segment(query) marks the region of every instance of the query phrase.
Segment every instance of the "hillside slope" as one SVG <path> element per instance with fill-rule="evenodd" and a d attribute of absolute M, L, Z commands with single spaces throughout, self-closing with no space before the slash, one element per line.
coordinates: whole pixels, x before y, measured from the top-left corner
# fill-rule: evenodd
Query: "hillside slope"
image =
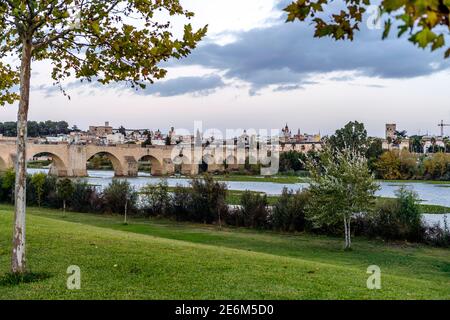
<path fill-rule="evenodd" d="M 0 299 L 206 299 L 381 299 L 385 298 L 404 299 L 450 299 L 449 271 L 450 261 L 448 250 L 418 248 L 416 253 L 408 250 L 402 255 L 400 250 L 398 260 L 408 263 L 408 256 L 415 255 L 438 271 L 426 276 L 394 271 L 383 273 L 382 291 L 371 291 L 366 288 L 367 264 L 364 259 L 359 263 L 354 259 L 337 259 L 335 263 L 323 260 L 274 252 L 230 247 L 222 243 L 208 244 L 177 240 L 95 226 L 88 223 L 63 221 L 30 213 L 28 217 L 28 264 L 33 272 L 49 272 L 50 278 L 41 281 L 13 286 L 0 285 Z M 12 224 L 11 208 L 2 206 L 0 210 L 0 275 L 8 272 Z M 78 291 L 66 290 L 67 268 L 72 265 L 80 266 L 82 274 L 82 289 Z M 259 238 L 259 234 L 235 231 L 243 243 Z M 283 240 L 281 235 L 264 234 L 263 237 L 272 237 L 274 245 Z M 123 228 L 116 220 L 112 219 L 108 225 Z M 382 246 L 376 260 L 382 263 Z M 234 231 L 228 231 L 222 234 L 225 238 Z M 80 215 L 87 221 L 90 216 Z M 48 216 L 56 215 L 49 211 Z M 348 254 L 340 251 L 339 255 Z"/>

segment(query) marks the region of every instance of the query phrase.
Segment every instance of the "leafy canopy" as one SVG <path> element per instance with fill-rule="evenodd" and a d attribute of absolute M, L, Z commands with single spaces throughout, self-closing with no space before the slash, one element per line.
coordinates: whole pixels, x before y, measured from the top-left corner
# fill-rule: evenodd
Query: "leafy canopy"
<path fill-rule="evenodd" d="M 333 151 L 338 151 L 342 152 L 347 149 L 351 152 L 355 152 L 361 155 L 365 155 L 367 151 L 369 146 L 368 135 L 363 123 L 360 123 L 357 121 L 353 122 L 350 122 L 343 128 L 337 130 L 334 135 L 330 136 L 328 143 Z"/>
<path fill-rule="evenodd" d="M 367 159 L 362 155 L 356 152 L 346 149 L 342 151 L 334 151 L 326 149 L 322 152 L 320 161 L 310 160 L 308 164 L 311 174 L 311 182 L 308 190 L 311 196 L 310 202 L 308 206 L 308 214 L 311 221 L 319 226 L 323 224 L 330 225 L 342 221 L 345 217 L 348 221 L 355 214 L 369 211 L 375 199 L 375 193 L 379 188 L 368 168 Z"/>
<path fill-rule="evenodd" d="M 388 16 L 384 26 L 383 39 L 389 35 L 394 20 L 398 30 L 398 38 L 409 31 L 410 36 L 408 40 L 421 48 L 425 48 L 429 47 L 433 51 L 446 45 L 445 36 L 449 34 L 450 28 L 450 0 L 382 0 L 379 6 L 381 15 Z M 375 1 L 371 0 L 344 0 L 345 7 L 337 10 L 328 18 L 321 17 L 325 7 L 333 3 L 333 0 L 295 0 L 284 9 L 288 14 L 287 22 L 292 22 L 297 19 L 301 21 L 312 21 L 315 28 L 315 36 L 320 37 L 329 36 L 337 40 L 346 39 L 353 40 L 355 31 L 358 31 L 363 18 L 368 6 Z M 446 58 L 450 56 L 450 46 L 445 53 Z"/>
<path fill-rule="evenodd" d="M 55 84 L 62 88 L 62 81 L 70 77 L 80 78 L 89 81 L 95 80 L 103 84 L 119 81 L 125 81 L 134 88 L 145 88 L 146 83 L 150 83 L 165 76 L 167 71 L 157 66 L 158 63 L 173 58 L 179 59 L 188 55 L 206 33 L 207 27 L 194 31 L 190 23 L 184 26 L 184 36 L 180 39 L 175 38 L 171 31 L 172 25 L 166 21 L 168 16 L 183 16 L 189 19 L 194 14 L 183 9 L 178 0 L 115 0 L 111 1 L 97 0 L 0 0 L 0 105 L 13 102 L 19 98 L 14 89 L 19 82 L 19 70 L 9 62 L 21 56 L 24 44 L 31 44 L 33 61 L 51 60 L 53 69 L 51 75 Z"/>

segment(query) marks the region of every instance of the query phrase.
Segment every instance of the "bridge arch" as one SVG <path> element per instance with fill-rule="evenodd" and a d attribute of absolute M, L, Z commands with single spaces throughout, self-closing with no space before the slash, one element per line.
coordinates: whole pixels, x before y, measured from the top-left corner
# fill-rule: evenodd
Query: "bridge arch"
<path fill-rule="evenodd" d="M 88 154 L 86 157 L 86 166 L 89 161 L 96 156 L 105 156 L 111 162 L 114 172 L 115 176 L 120 177 L 125 175 L 124 172 L 124 166 L 120 160 L 117 156 L 110 152 L 104 151 L 100 151 L 96 152 L 91 153 L 93 154 Z"/>
<path fill-rule="evenodd" d="M 138 159 L 138 163 L 141 168 L 144 167 L 149 167 L 151 175 L 154 176 L 160 176 L 164 174 L 163 171 L 164 168 L 163 165 L 155 156 L 151 155 L 145 155 L 143 156 L 142 156 Z"/>
<path fill-rule="evenodd" d="M 28 162 L 35 160 L 37 160 L 42 157 L 47 157 L 51 162 L 49 173 L 51 175 L 62 177 L 66 177 L 68 175 L 68 171 L 66 163 L 63 161 L 61 157 L 56 154 L 51 152 L 41 151 L 36 151 L 29 154 L 28 158 Z"/>

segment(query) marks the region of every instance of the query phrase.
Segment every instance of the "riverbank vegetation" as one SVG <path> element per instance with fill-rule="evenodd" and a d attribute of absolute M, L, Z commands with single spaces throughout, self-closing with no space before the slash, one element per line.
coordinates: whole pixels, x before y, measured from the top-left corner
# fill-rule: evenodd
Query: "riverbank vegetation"
<path fill-rule="evenodd" d="M 179 186 L 171 188 L 163 181 L 156 185 L 149 185 L 141 190 L 135 190 L 126 180 L 115 180 L 103 190 L 82 181 L 75 181 L 37 174 L 34 179 L 32 175 L 27 179 L 28 185 L 27 201 L 29 206 L 38 206 L 76 212 L 99 214 L 119 214 L 131 217 L 162 218 L 189 222 L 204 223 L 223 226 L 241 227 L 288 232 L 303 232 L 334 236 L 341 234 L 343 227 L 338 223 L 313 224 L 314 217 L 309 214 L 312 203 L 310 192 L 306 189 L 302 191 L 284 190 L 281 196 L 268 196 L 257 192 L 227 190 L 226 185 L 215 180 L 210 176 L 192 180 L 190 188 Z M 448 226 L 426 226 L 420 219 L 419 226 L 410 224 L 412 217 L 425 211 L 434 211 L 429 213 L 450 211 L 443 207 L 420 205 L 415 194 L 405 190 L 395 199 L 376 199 L 366 214 L 354 216 L 352 234 L 372 238 L 403 240 L 446 246 L 450 243 Z M 0 175 L 0 202 L 12 203 L 13 195 L 14 175 L 12 171 Z M 404 230 L 418 230 L 417 236 Z M 387 225 L 383 224 L 389 224 L 390 233 L 385 232 Z M 404 197 L 410 200 L 405 202 Z"/>
<path fill-rule="evenodd" d="M 431 154 L 426 156 L 412 153 L 407 150 L 391 150 L 383 153 L 375 163 L 374 167 L 375 167 L 374 171 L 377 177 L 387 180 L 422 180 L 441 181 L 446 182 L 450 181 L 450 154 L 440 153 Z"/>

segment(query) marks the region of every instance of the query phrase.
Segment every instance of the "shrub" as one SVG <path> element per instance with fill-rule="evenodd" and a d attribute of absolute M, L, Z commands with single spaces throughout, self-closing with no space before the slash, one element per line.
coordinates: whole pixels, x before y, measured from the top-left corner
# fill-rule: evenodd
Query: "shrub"
<path fill-rule="evenodd" d="M 143 208 L 147 215 L 156 216 L 160 215 L 163 216 L 169 216 L 171 211 L 171 195 L 170 197 L 167 181 L 163 181 L 155 185 L 150 184 L 142 188 L 141 192 Z"/>
<path fill-rule="evenodd" d="M 426 159 L 423 163 L 424 169 L 425 179 L 444 180 L 450 180 L 450 155 L 441 152 L 435 154 L 431 157 Z"/>
<path fill-rule="evenodd" d="M 267 196 L 264 194 L 257 193 L 249 191 L 246 191 L 242 194 L 240 204 L 242 207 L 235 212 L 236 217 L 235 221 L 237 226 L 242 226 L 254 228 L 268 228 L 268 223 Z"/>
<path fill-rule="evenodd" d="M 306 208 L 310 194 L 306 191 L 298 191 L 295 193 L 291 190 L 284 188 L 282 194 L 273 208 L 272 219 L 273 226 L 275 230 L 286 231 L 304 231 L 306 227 L 307 222 L 305 217 L 306 213 Z"/>
<path fill-rule="evenodd" d="M 445 216 L 444 219 L 444 225 L 442 228 L 440 224 L 435 224 L 434 226 L 428 227 L 426 229 L 426 242 L 434 246 L 443 247 L 450 247 L 450 230 L 448 225 L 447 216 Z"/>
<path fill-rule="evenodd" d="M 417 159 L 415 155 L 406 150 L 399 151 L 397 150 L 393 150 L 391 151 L 387 151 L 383 153 L 375 164 L 376 171 L 378 176 L 384 179 L 392 180 L 407 179 L 417 178 L 419 171 L 417 163 Z"/>
<path fill-rule="evenodd" d="M 218 221 L 221 216 L 225 216 L 228 209 L 226 204 L 227 188 L 226 184 L 216 182 L 211 176 L 207 175 L 200 179 L 194 179 L 190 182 L 192 190 L 191 191 L 191 195 L 189 203 L 189 216 L 194 221 L 208 223 L 212 223 Z"/>
<path fill-rule="evenodd" d="M 106 212 L 113 213 L 123 214 L 125 211 L 125 207 L 127 207 L 127 211 L 131 213 L 137 211 L 137 193 L 127 180 L 113 180 L 104 190 L 102 195 L 104 207 Z"/>
<path fill-rule="evenodd" d="M 179 221 L 187 220 L 189 213 L 191 197 L 191 193 L 192 193 L 190 189 L 182 186 L 181 185 L 177 185 L 174 190 L 172 198 L 172 210 L 175 218 Z"/>
<path fill-rule="evenodd" d="M 55 192 L 56 186 L 56 177 L 51 176 L 41 173 L 36 174 L 27 176 L 27 205 L 32 205 L 43 206 L 53 208 L 57 207 L 57 201 Z"/>
<path fill-rule="evenodd" d="M 14 196 L 15 176 L 15 172 L 13 169 L 9 169 L 1 174 L 1 182 L 0 187 L 1 191 L 0 193 L 1 199 L 2 201 L 11 202 L 11 204 L 14 200 Z"/>
<path fill-rule="evenodd" d="M 372 215 L 367 218 L 365 233 L 371 237 L 380 237 L 387 240 L 396 240 L 423 241 L 425 234 L 425 230 L 422 221 L 422 217 L 420 212 L 419 201 L 416 193 L 403 187 L 396 192 L 397 199 L 388 199 L 378 202 Z"/>
<path fill-rule="evenodd" d="M 70 206 L 72 210 L 77 212 L 92 213 L 97 213 L 102 212 L 103 208 L 104 208 L 103 201 L 96 189 L 96 187 L 89 185 L 86 181 L 77 180 L 74 184 L 74 191 L 70 202 Z"/>

